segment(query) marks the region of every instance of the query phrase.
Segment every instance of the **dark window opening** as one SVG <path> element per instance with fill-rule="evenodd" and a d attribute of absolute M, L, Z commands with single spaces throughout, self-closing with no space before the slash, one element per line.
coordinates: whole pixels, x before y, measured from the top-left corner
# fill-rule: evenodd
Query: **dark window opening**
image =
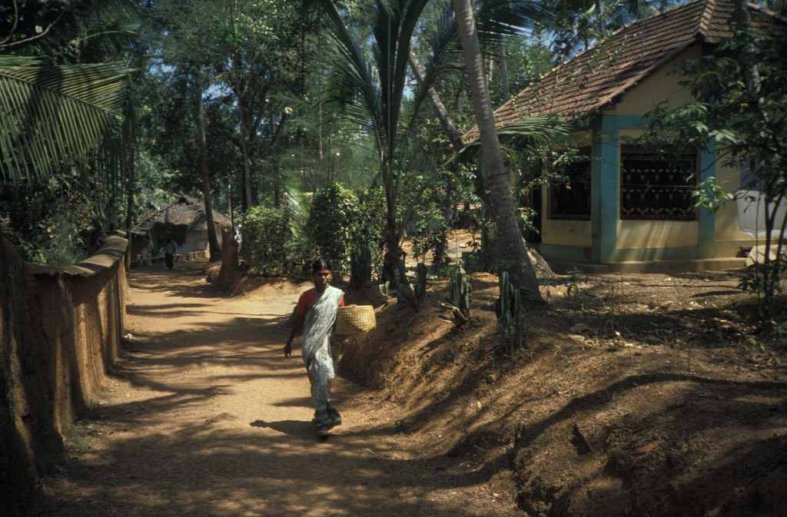
<path fill-rule="evenodd" d="M 697 219 L 692 193 L 696 186 L 697 166 L 697 154 L 664 155 L 635 146 L 623 145 L 621 151 L 621 192 L 620 211 L 622 220 L 669 220 L 688 221 Z"/>
<path fill-rule="evenodd" d="M 557 171 L 563 178 L 550 184 L 549 193 L 550 219 L 563 220 L 590 220 L 591 214 L 591 154 L 589 146 L 580 149 L 576 160 Z"/>

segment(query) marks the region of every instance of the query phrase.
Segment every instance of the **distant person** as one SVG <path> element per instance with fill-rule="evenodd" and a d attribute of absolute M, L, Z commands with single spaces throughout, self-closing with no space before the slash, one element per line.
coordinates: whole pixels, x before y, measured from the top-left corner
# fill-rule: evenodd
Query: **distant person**
<path fill-rule="evenodd" d="M 170 239 L 164 246 L 165 257 L 166 267 L 170 270 L 172 270 L 174 266 L 174 260 L 175 254 L 177 250 L 177 244 L 174 239 Z"/>
<path fill-rule="evenodd" d="M 240 228 L 236 226 L 234 229 L 233 233 L 233 237 L 237 251 L 238 255 L 240 256 L 242 244 L 242 234 L 241 236 Z"/>
<path fill-rule="evenodd" d="M 302 293 L 294 310 L 294 325 L 284 348 L 284 357 L 291 358 L 293 338 L 302 332 L 304 335 L 302 353 L 311 385 L 311 394 L 315 407 L 314 422 L 321 437 L 327 436 L 331 428 L 341 424 L 340 413 L 331 405 L 330 394 L 330 384 L 335 375 L 334 365 L 330 342 L 330 335 L 336 319 L 338 308 L 344 306 L 343 291 L 330 285 L 332 274 L 331 266 L 325 261 L 320 259 L 314 262 L 311 268 L 315 287 Z"/>

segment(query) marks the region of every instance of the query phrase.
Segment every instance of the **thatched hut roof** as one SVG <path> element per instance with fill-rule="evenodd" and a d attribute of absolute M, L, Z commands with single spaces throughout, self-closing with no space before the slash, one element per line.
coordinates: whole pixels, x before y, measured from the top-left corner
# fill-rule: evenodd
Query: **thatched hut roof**
<path fill-rule="evenodd" d="M 201 200 L 188 196 L 182 196 L 178 201 L 164 208 L 147 215 L 139 224 L 132 229 L 133 234 L 147 234 L 156 224 L 179 226 L 186 226 L 188 231 L 207 229 L 207 219 L 204 204 Z M 231 227 L 231 220 L 223 214 L 213 210 L 213 218 L 215 223 L 222 227 Z"/>

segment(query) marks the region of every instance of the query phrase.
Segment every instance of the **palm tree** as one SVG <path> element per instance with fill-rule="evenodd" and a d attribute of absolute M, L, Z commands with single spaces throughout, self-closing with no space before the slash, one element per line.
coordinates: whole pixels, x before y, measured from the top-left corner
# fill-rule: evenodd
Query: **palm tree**
<path fill-rule="evenodd" d="M 356 43 L 332 0 L 319 0 L 334 25 L 333 41 L 336 54 L 335 67 L 336 88 L 348 114 L 375 135 L 380 159 L 380 171 L 386 199 L 384 279 L 398 281 L 396 277 L 400 262 L 399 242 L 402 237 L 395 218 L 397 193 L 396 172 L 394 166 L 399 138 L 397 131 L 408 64 L 412 65 L 421 90 L 416 93 L 412 117 L 416 117 L 421 101 L 429 95 L 433 103 L 439 99 L 432 87 L 439 72 L 445 69 L 458 49 L 455 38 L 462 32 L 460 23 L 452 24 L 454 15 L 449 10 L 444 17 L 440 36 L 435 43 L 434 55 L 423 73 L 412 58 L 411 40 L 427 0 L 376 0 L 373 7 L 372 48 L 373 63 L 368 62 L 360 45 Z M 533 19 L 547 13 L 531 0 L 488 0 L 479 3 L 480 23 L 485 44 L 491 49 L 497 49 L 502 38 L 517 32 L 522 26 L 531 24 Z M 519 234 L 511 191 L 506 189 L 506 201 L 493 196 L 486 201 L 495 207 L 508 207 L 493 212 L 512 216 L 498 226 L 502 239 L 499 257 L 511 257 L 515 263 L 522 262 L 508 248 L 514 230 Z M 543 141 L 566 133 L 544 117 L 527 120 L 511 128 L 511 136 L 519 139 Z M 534 275 L 523 243 L 519 243 L 524 258 L 523 275 L 511 268 L 512 278 L 517 281 L 527 278 L 525 271 L 529 270 L 535 289 L 527 296 L 540 301 Z M 509 189 L 505 177 L 486 174 L 492 181 L 488 188 L 494 191 L 500 188 L 494 180 Z M 484 76 L 479 45 L 476 37 L 476 49 L 482 81 Z M 486 95 L 490 115 L 491 106 Z"/>
<path fill-rule="evenodd" d="M 395 161 L 399 139 L 399 124 L 412 37 L 421 14 L 428 0 L 376 0 L 373 5 L 373 21 L 371 42 L 373 62 L 368 62 L 366 56 L 352 36 L 332 0 L 321 0 L 321 4 L 335 27 L 332 34 L 333 46 L 336 52 L 336 87 L 342 94 L 341 100 L 345 105 L 346 113 L 354 118 L 375 136 L 380 162 L 380 175 L 385 195 L 386 209 L 384 231 L 385 252 L 383 270 L 383 278 L 398 283 L 398 273 L 401 260 L 400 240 L 402 235 L 396 219 L 397 187 Z"/>
<path fill-rule="evenodd" d="M 0 182 L 39 181 L 58 174 L 65 164 L 72 164 L 79 158 L 83 169 L 87 156 L 106 177 L 108 183 L 118 187 L 125 180 L 128 201 L 126 227 L 130 226 L 133 210 L 135 137 L 134 126 L 136 107 L 130 96 L 131 71 L 111 60 L 129 57 L 126 52 L 137 38 L 142 20 L 140 6 L 133 0 L 109 0 L 98 3 L 87 0 L 66 3 L 14 2 L 7 21 L 11 29 L 0 42 L 0 54 L 20 54 L 0 55 Z M 107 213 L 113 213 L 120 189 L 111 188 Z M 142 49 L 136 45 L 133 56 L 139 57 Z M 141 59 L 136 58 L 133 66 L 141 69 Z M 54 56 L 52 63 L 39 56 Z"/>
<path fill-rule="evenodd" d="M 543 303 L 538 287 L 538 283 L 533 267 L 530 262 L 518 223 L 516 212 L 500 145 L 495 127 L 494 116 L 487 88 L 480 45 L 471 0 L 452 0 L 454 8 L 473 100 L 475 116 L 479 128 L 482 160 L 482 169 L 487 193 L 486 200 L 496 224 L 496 256 L 499 268 L 508 271 L 515 285 L 522 291 L 524 298 L 532 302 Z"/>

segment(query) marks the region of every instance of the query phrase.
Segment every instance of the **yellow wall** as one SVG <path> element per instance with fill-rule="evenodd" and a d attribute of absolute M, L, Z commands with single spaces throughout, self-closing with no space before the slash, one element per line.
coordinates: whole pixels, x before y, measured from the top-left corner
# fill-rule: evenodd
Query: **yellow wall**
<path fill-rule="evenodd" d="M 740 226 L 738 220 L 737 207 L 735 201 L 731 201 L 724 204 L 716 214 L 716 239 L 719 241 L 749 241 L 754 239 L 740 230 Z M 734 192 L 739 188 L 740 182 L 740 173 L 738 168 L 723 163 L 717 163 L 716 173 L 719 184 L 728 192 Z"/>
<path fill-rule="evenodd" d="M 681 77 L 678 72 L 678 66 L 682 61 L 699 57 L 700 53 L 700 47 L 696 45 L 687 50 L 643 80 L 640 84 L 628 91 L 619 102 L 609 109 L 605 110 L 605 113 L 621 115 L 643 115 L 654 109 L 663 101 L 668 101 L 667 106 L 671 108 L 678 107 L 693 100 L 691 93 L 686 87 L 680 85 Z"/>
<path fill-rule="evenodd" d="M 652 74 L 624 95 L 616 105 L 604 110 L 604 114 L 642 116 L 653 110 L 663 101 L 668 101 L 666 108 L 674 108 L 693 100 L 690 91 L 678 83 L 682 80 L 677 67 L 682 61 L 699 57 L 701 48 L 695 45 Z M 618 220 L 617 231 L 617 249 L 646 248 L 673 248 L 692 247 L 698 244 L 698 221 L 674 221 Z M 591 247 L 591 221 L 557 220 L 549 219 L 548 191 L 544 188 L 542 194 L 543 205 L 542 240 L 545 244 Z M 733 256 L 740 246 L 754 240 L 740 231 L 735 202 L 728 202 L 716 213 L 716 224 L 717 256 Z M 739 187 L 739 171 L 721 163 L 716 164 L 718 180 L 726 190 L 733 192 Z M 627 139 L 642 135 L 643 130 L 620 128 L 621 144 Z M 591 140 L 591 131 L 584 131 L 574 134 L 579 145 L 588 145 Z"/>
<path fill-rule="evenodd" d="M 581 246 L 586 247 L 591 245 L 591 225 L 590 221 L 562 220 L 543 219 L 542 226 L 542 242 L 545 244 L 566 245 Z"/>
<path fill-rule="evenodd" d="M 689 90 L 679 84 L 682 78 L 678 71 L 678 64 L 685 60 L 700 57 L 700 46 L 694 46 L 681 54 L 625 94 L 619 102 L 604 113 L 616 115 L 644 115 L 656 108 L 661 102 L 667 101 L 667 108 L 675 108 L 693 100 Z M 688 247 L 698 245 L 698 221 L 618 221 L 617 248 Z M 739 230 L 736 206 L 734 202 L 728 202 L 716 213 L 716 241 L 736 241 L 724 243 L 719 242 L 717 254 L 730 256 L 737 250 L 738 240 L 743 244 L 752 239 Z M 716 166 L 717 177 L 726 190 L 733 192 L 737 189 L 739 182 L 739 172 L 735 169 L 720 163 Z M 627 137 L 636 137 L 642 135 L 642 130 L 628 129 L 621 129 L 619 133 L 622 141 Z"/>
<path fill-rule="evenodd" d="M 618 220 L 617 249 L 638 248 L 663 248 L 696 246 L 698 242 L 698 221 L 661 221 L 639 220 Z"/>
<path fill-rule="evenodd" d="M 618 217 L 617 233 L 617 249 L 640 248 L 663 248 L 696 246 L 698 242 L 698 221 L 622 220 Z M 645 130 L 637 129 L 619 129 L 621 144 L 625 144 L 626 138 L 635 138 L 641 136 Z"/>

